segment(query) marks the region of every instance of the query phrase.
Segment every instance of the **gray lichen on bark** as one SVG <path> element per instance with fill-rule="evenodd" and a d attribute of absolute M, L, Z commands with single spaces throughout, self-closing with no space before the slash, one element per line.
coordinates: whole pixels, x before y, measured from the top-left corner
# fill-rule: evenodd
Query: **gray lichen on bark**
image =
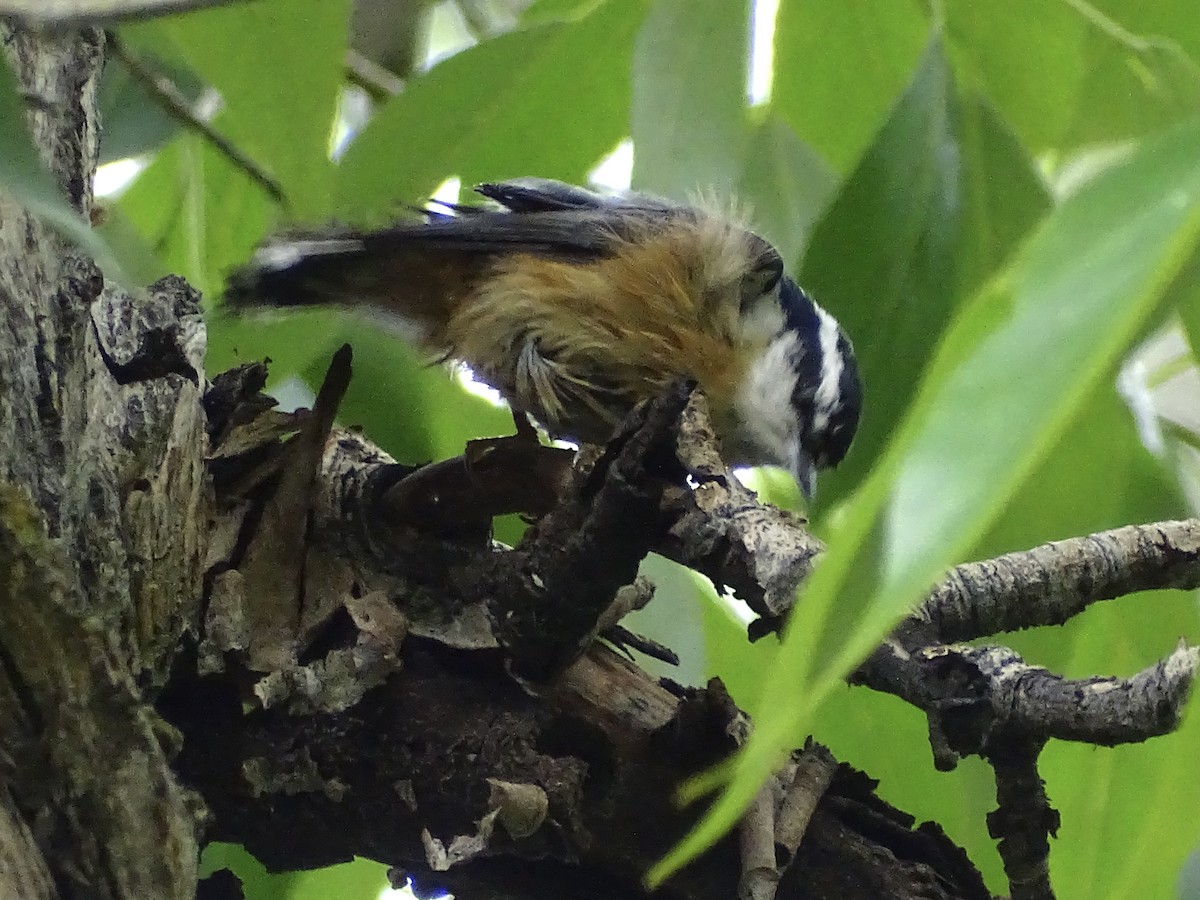
<path fill-rule="evenodd" d="M 143 687 L 163 682 L 178 640 L 197 616 L 204 540 L 204 419 L 199 401 L 203 332 L 195 296 L 180 282 L 168 282 L 135 303 L 52 230 L 4 195 L 0 195 L 0 452 L 0 752 L 5 790 L 0 795 L 0 842 L 9 858 L 24 847 L 21 863 L 0 867 L 0 895 L 28 898 L 61 896 L 185 898 L 195 891 L 197 805 L 169 767 L 169 732 L 142 700 Z M 101 69 L 102 35 L 87 29 L 54 34 L 9 27 L 3 31 L 11 62 L 30 101 L 29 126 L 42 157 L 76 211 L 89 215 L 97 145 L 96 84 Z M 136 345 L 173 342 L 182 364 L 176 372 L 138 371 Z"/>

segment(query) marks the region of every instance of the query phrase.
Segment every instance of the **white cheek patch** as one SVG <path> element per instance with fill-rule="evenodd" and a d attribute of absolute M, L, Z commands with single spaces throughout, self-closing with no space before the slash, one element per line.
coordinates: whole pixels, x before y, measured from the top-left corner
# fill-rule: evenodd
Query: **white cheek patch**
<path fill-rule="evenodd" d="M 773 457 L 772 462 L 787 464 L 793 440 L 791 430 L 796 417 L 791 400 L 798 380 L 794 360 L 798 347 L 798 339 L 794 333 L 785 332 L 772 342 L 750 367 L 740 388 L 737 401 L 743 424 Z"/>
<path fill-rule="evenodd" d="M 840 330 L 837 321 L 818 305 L 813 303 L 820 322 L 818 337 L 821 356 L 821 374 L 820 381 L 814 396 L 814 412 L 812 428 L 815 432 L 822 432 L 827 425 L 830 417 L 840 402 L 840 383 L 844 366 L 842 355 L 838 350 Z"/>
<path fill-rule="evenodd" d="M 784 314 L 779 304 L 778 295 L 769 293 L 760 298 L 743 311 L 739 318 L 739 343 L 746 347 L 765 347 L 778 334 L 784 329 L 785 321 Z"/>

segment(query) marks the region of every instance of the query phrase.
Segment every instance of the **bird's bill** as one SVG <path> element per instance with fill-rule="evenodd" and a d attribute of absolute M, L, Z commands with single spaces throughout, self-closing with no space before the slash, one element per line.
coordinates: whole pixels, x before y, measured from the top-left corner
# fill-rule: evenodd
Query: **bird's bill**
<path fill-rule="evenodd" d="M 815 494 L 817 469 L 814 460 L 803 448 L 796 444 L 792 448 L 790 469 L 807 502 L 811 502 Z"/>

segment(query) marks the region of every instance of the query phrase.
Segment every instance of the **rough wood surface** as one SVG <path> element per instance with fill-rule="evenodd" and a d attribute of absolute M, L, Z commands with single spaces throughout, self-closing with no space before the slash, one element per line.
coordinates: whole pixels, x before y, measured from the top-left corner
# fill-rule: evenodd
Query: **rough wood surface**
<path fill-rule="evenodd" d="M 169 734 L 142 699 L 144 686 L 164 682 L 178 640 L 197 615 L 205 532 L 204 424 L 199 389 L 204 336 L 194 296 L 177 281 L 136 300 L 107 287 L 91 262 L 78 258 L 55 233 L 0 195 L 0 512 L 0 806 L 0 842 L 6 857 L 21 854 L 20 864 L 4 865 L 5 897 L 192 898 L 196 863 L 196 805 L 168 764 Z M 92 31 L 38 35 L 18 30 L 5 33 L 11 61 L 34 104 L 29 123 L 45 160 L 76 209 L 87 214 L 96 152 L 95 87 L 100 65 L 101 35 Z"/>

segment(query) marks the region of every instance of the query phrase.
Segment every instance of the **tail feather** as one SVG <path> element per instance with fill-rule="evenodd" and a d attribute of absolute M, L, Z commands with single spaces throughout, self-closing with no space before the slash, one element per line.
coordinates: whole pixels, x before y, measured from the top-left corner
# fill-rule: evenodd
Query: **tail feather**
<path fill-rule="evenodd" d="M 388 232 L 280 235 L 259 248 L 249 262 L 228 275 L 224 302 L 236 311 L 258 308 L 326 305 L 380 313 L 408 337 L 420 337 L 439 348 L 440 336 L 459 303 L 469 295 L 485 261 L 479 254 L 433 248 L 399 229 Z"/>
<path fill-rule="evenodd" d="M 261 246 L 248 263 L 232 272 L 228 277 L 225 295 L 225 302 L 234 308 L 277 307 L 339 302 L 345 291 L 336 289 L 348 267 L 352 267 L 363 251 L 362 240 L 351 237 L 331 237 L 291 238 L 281 237 Z"/>

